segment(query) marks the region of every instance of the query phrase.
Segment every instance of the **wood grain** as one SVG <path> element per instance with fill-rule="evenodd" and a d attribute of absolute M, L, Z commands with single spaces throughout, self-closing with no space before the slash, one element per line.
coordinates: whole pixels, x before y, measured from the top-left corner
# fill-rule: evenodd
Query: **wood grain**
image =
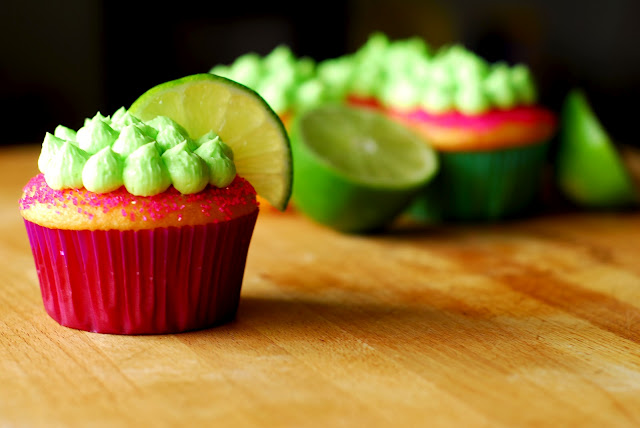
<path fill-rule="evenodd" d="M 281 427 L 400 426 L 465 427 L 632 427 L 640 425 L 640 212 L 597 213 L 559 213 L 495 225 L 399 226 L 389 233 L 373 236 L 344 235 L 321 227 L 294 213 L 261 212 L 251 245 L 238 317 L 232 324 L 203 331 L 163 336 L 111 336 L 75 331 L 58 325 L 44 313 L 30 251 L 17 206 L 21 187 L 36 170 L 37 150 L 29 146 L 1 149 L 0 162 L 0 426 L 58 427 L 169 426 Z"/>

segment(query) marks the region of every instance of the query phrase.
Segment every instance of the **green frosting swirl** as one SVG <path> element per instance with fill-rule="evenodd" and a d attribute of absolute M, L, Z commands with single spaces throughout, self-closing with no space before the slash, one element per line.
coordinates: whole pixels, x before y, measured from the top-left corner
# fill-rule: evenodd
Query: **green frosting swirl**
<path fill-rule="evenodd" d="M 158 144 L 163 152 L 168 150 L 180 144 L 189 140 L 175 128 L 171 127 L 167 127 L 160 130 L 156 138 Z"/>
<path fill-rule="evenodd" d="M 105 120 L 103 120 L 95 117 L 77 131 L 77 135 L 76 139 L 79 147 L 90 154 L 94 154 L 106 147 L 110 146 L 114 143 L 118 136 L 118 132 L 109 126 Z"/>
<path fill-rule="evenodd" d="M 158 134 L 159 130 L 145 123 L 125 110 L 124 112 L 117 115 L 115 113 L 111 118 L 112 128 L 116 130 L 121 132 L 130 125 L 134 125 L 140 129 L 143 134 L 154 140 L 156 139 Z M 172 126 L 176 126 L 175 122 L 171 122 Z"/>
<path fill-rule="evenodd" d="M 99 112 L 98 112 L 91 118 L 86 118 L 84 121 L 84 126 L 86 126 L 93 120 L 98 120 L 103 121 L 109 124 L 110 124 L 111 120 L 108 116 L 103 115 Z"/>
<path fill-rule="evenodd" d="M 114 152 L 110 147 L 105 147 L 97 153 L 91 156 L 87 161 L 82 171 L 82 183 L 87 190 L 97 193 L 105 193 L 110 192 L 119 188 L 124 184 L 123 179 L 123 163 L 119 155 Z"/>
<path fill-rule="evenodd" d="M 485 89 L 492 103 L 499 108 L 504 109 L 508 109 L 514 107 L 518 100 L 511 80 L 510 71 L 507 65 L 503 63 L 497 63 L 492 69 L 490 73 L 484 82 Z"/>
<path fill-rule="evenodd" d="M 58 125 L 55 129 L 53 135 L 59 138 L 64 140 L 75 141 L 77 140 L 77 133 L 76 131 L 62 125 Z"/>
<path fill-rule="evenodd" d="M 124 112 L 117 115 L 115 114 L 112 116 L 111 123 L 112 128 L 116 130 L 120 130 L 124 127 L 130 125 L 139 125 L 143 123 L 141 120 L 132 115 L 128 111 L 124 111 Z"/>
<path fill-rule="evenodd" d="M 44 139 L 40 155 L 38 159 L 38 167 L 41 173 L 46 173 L 47 169 L 52 157 L 57 151 L 61 149 L 65 141 L 64 140 L 53 135 L 47 132 Z"/>
<path fill-rule="evenodd" d="M 124 127 L 115 141 L 112 146 L 112 150 L 125 158 L 142 146 L 154 141 L 152 137 L 144 133 L 143 129 L 136 125 L 132 124 Z"/>
<path fill-rule="evenodd" d="M 78 147 L 68 141 L 64 141 L 61 147 L 53 152 L 46 167 L 45 180 L 50 188 L 58 190 L 72 188 L 79 188 L 83 186 L 82 173 L 84 167 L 89 157 L 87 153 Z"/>
<path fill-rule="evenodd" d="M 123 115 L 127 112 L 126 108 L 123 106 L 122 106 L 114 112 L 111 116 L 111 120 L 114 122 L 119 122 L 119 121 Z"/>
<path fill-rule="evenodd" d="M 179 133 L 184 137 L 181 139 L 188 139 L 189 135 L 186 129 L 172 119 L 166 116 L 156 116 L 156 117 L 146 122 L 147 125 L 159 131 L 164 130 L 162 129 L 171 128 Z"/>
<path fill-rule="evenodd" d="M 234 78 L 248 86 L 253 87 L 259 80 L 262 73 L 262 66 L 261 59 L 257 53 L 248 53 L 237 58 L 229 72 L 233 74 Z"/>
<path fill-rule="evenodd" d="M 297 111 L 302 111 L 306 109 L 312 108 L 322 102 L 325 97 L 324 86 L 318 79 L 311 79 L 301 84 L 296 91 L 293 103 Z"/>
<path fill-rule="evenodd" d="M 428 86 L 421 97 L 420 106 L 425 110 L 437 114 L 444 113 L 450 111 L 454 108 L 454 95 L 449 91 L 437 85 Z"/>
<path fill-rule="evenodd" d="M 416 105 L 419 100 L 419 92 L 415 90 L 414 85 L 407 78 L 394 79 L 393 82 L 386 86 L 379 95 L 383 102 L 394 105 L 395 107 L 410 108 Z"/>
<path fill-rule="evenodd" d="M 110 192 L 124 186 L 131 193 L 138 196 L 150 196 L 164 192 L 171 184 L 182 193 L 187 194 L 200 192 L 209 184 L 220 187 L 226 187 L 236 175 L 233 152 L 213 130 L 193 141 L 183 127 L 168 117 L 160 116 L 144 123 L 121 107 L 110 118 L 99 114 L 86 120 L 84 126 L 76 132 L 61 125 L 56 128 L 57 135 L 46 132 L 37 166 L 53 189 L 83 188 L 96 193 Z"/>
<path fill-rule="evenodd" d="M 459 88 L 455 96 L 454 102 L 458 111 L 468 115 L 474 115 L 479 114 L 489 109 L 491 105 L 488 97 L 487 97 L 481 84 L 478 82 L 476 83 L 469 83 L 464 86 Z"/>
<path fill-rule="evenodd" d="M 162 158 L 167 168 L 171 181 L 176 189 L 184 194 L 198 193 L 205 188 L 209 181 L 209 177 L 208 166 L 202 158 L 188 149 L 186 140 L 163 153 Z"/>
<path fill-rule="evenodd" d="M 528 105 L 535 103 L 537 98 L 537 90 L 532 76 L 529 69 L 525 66 L 520 64 L 515 66 L 511 70 L 511 83 L 512 83 L 518 98 L 523 104 Z"/>
<path fill-rule="evenodd" d="M 218 187 L 226 187 L 232 182 L 236 175 L 236 169 L 233 160 L 225 153 L 231 148 L 218 139 L 214 139 L 205 143 L 194 152 L 202 158 L 208 167 L 209 176 L 208 178 L 211 185 Z"/>
<path fill-rule="evenodd" d="M 195 142 L 197 146 L 198 147 L 211 140 L 218 138 L 219 140 L 219 136 L 215 132 L 211 130 L 206 133 L 196 140 Z"/>
<path fill-rule="evenodd" d="M 168 189 L 171 184 L 171 179 L 166 166 L 162 160 L 159 147 L 156 142 L 151 142 L 137 149 L 125 159 L 123 174 L 123 182 L 125 187 L 131 194 L 139 196 L 150 196 L 161 193 Z"/>

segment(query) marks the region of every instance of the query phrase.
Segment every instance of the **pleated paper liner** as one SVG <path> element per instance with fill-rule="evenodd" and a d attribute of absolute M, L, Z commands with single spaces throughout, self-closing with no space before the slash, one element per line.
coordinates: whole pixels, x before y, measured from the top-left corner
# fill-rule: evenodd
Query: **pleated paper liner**
<path fill-rule="evenodd" d="M 205 328 L 228 322 L 234 318 L 237 310 L 248 250 L 258 213 L 258 209 L 252 213 L 232 220 L 204 225 L 162 228 L 133 231 L 99 231 L 50 229 L 25 220 L 40 284 L 44 306 L 48 314 L 61 325 L 92 332 L 119 334 L 155 334 L 174 333 Z"/>
<path fill-rule="evenodd" d="M 549 145 L 548 141 L 520 147 L 487 151 L 440 152 L 440 169 L 435 179 L 419 193 L 407 211 L 408 216 L 416 220 L 428 222 L 447 220 L 474 221 L 492 221 L 526 215 L 533 207 L 539 196 L 543 171 Z"/>

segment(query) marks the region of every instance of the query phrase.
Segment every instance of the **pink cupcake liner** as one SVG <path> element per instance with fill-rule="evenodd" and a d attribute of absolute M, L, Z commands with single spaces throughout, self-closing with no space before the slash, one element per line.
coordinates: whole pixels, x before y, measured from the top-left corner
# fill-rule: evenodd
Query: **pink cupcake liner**
<path fill-rule="evenodd" d="M 24 220 L 31 245 L 45 309 L 52 318 L 62 325 L 86 331 L 117 334 L 155 334 L 174 333 L 205 328 L 231 321 L 235 316 L 239 302 L 241 288 L 249 245 L 258 214 L 258 210 L 252 213 L 229 221 L 201 225 L 126 231 L 112 230 L 100 231 L 51 229 Z"/>

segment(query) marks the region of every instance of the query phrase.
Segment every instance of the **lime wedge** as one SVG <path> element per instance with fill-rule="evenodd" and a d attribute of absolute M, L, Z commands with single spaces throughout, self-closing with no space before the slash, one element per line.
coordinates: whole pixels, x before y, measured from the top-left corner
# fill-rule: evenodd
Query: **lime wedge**
<path fill-rule="evenodd" d="M 420 138 L 405 127 L 371 110 L 339 105 L 326 105 L 305 111 L 294 120 L 291 133 L 294 163 L 294 187 L 292 199 L 296 209 L 318 222 L 344 232 L 362 233 L 384 228 L 410 203 L 413 197 L 437 172 L 438 160 L 435 151 Z"/>
<path fill-rule="evenodd" d="M 591 208 L 613 208 L 625 206 L 637 201 L 637 193 L 631 177 L 626 168 L 615 146 L 590 106 L 584 93 L 579 90 L 572 90 L 566 97 L 561 115 L 561 125 L 557 158 L 557 176 L 559 188 L 569 200 L 581 206 Z"/>
<path fill-rule="evenodd" d="M 289 139 L 281 121 L 264 100 L 254 91 L 234 81 L 211 74 L 196 74 L 161 84 L 152 88 L 139 97 L 129 109 L 130 113 L 145 121 L 161 115 L 169 117 L 183 126 L 194 140 L 212 130 L 218 134 L 225 143 L 233 149 L 237 173 L 253 185 L 257 193 L 279 210 L 285 210 L 290 197 L 292 185 L 292 160 Z"/>

